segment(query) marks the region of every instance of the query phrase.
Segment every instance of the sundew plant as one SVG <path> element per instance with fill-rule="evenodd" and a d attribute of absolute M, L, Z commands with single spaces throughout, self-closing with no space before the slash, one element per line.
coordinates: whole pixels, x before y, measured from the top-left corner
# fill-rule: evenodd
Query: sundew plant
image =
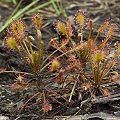
<path fill-rule="evenodd" d="M 79 92 L 90 93 L 93 98 L 93 96 L 95 97 L 96 96 L 96 92 L 100 92 L 105 96 L 110 96 L 111 94 L 108 88 L 107 87 L 108 84 L 117 83 L 119 84 L 120 76 L 117 72 L 118 71 L 111 71 L 112 69 L 115 64 L 119 64 L 117 60 L 120 55 L 120 44 L 119 44 L 113 49 L 115 49 L 115 53 L 111 58 L 110 55 L 111 52 L 109 39 L 111 40 L 113 34 L 115 34 L 114 30 L 116 29 L 116 25 L 111 23 L 111 19 L 107 20 L 96 30 L 97 34 L 95 38 L 92 36 L 93 27 L 94 25 L 92 20 L 90 19 L 88 23 L 86 23 L 86 18 L 85 14 L 81 11 L 77 11 L 79 12 L 75 15 L 75 21 L 78 27 L 79 27 L 78 37 L 78 41 L 76 44 L 75 40 L 76 41 L 74 33 L 72 29 L 72 27 L 69 21 L 62 22 L 58 21 L 55 26 L 59 33 L 59 34 L 63 36 L 58 40 L 55 38 L 50 41 L 49 44 L 60 51 L 65 57 L 62 57 L 64 65 L 61 65 L 61 66 L 58 71 L 59 75 L 57 78 L 57 83 L 59 84 L 63 84 L 64 88 L 73 85 L 72 89 L 71 87 L 71 93 L 69 99 L 70 103 L 73 92 L 77 89 L 79 89 Z M 98 37 L 101 32 L 103 35 L 104 31 L 106 33 L 104 39 L 99 43 L 100 41 Z M 89 36 L 85 35 L 85 30 L 84 28 L 87 24 L 90 31 Z M 110 72 L 114 73 L 111 76 Z M 85 41 L 84 38 L 88 38 Z"/>

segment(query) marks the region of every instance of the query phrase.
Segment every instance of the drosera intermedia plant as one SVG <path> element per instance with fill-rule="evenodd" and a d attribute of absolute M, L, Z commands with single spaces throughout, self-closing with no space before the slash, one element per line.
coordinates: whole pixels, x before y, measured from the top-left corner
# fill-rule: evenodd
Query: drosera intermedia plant
<path fill-rule="evenodd" d="M 38 93 L 37 93 L 30 98 L 21 108 L 20 111 L 22 111 L 29 101 L 39 94 L 40 94 L 40 97 L 43 102 L 41 106 L 44 114 L 51 110 L 52 110 L 52 105 L 50 104 L 48 99 L 46 99 L 46 94 L 48 93 L 52 93 L 66 100 L 65 98 L 57 93 L 57 91 L 53 91 L 46 88 L 52 84 L 47 84 L 48 81 L 48 83 L 52 80 L 58 76 L 45 80 L 43 80 L 42 77 L 58 69 L 60 66 L 59 60 L 56 59 L 58 58 L 52 58 L 50 62 L 46 64 L 46 62 L 57 50 L 55 51 L 50 55 L 43 61 L 42 57 L 44 49 L 44 44 L 42 41 L 41 27 L 43 19 L 43 18 L 41 15 L 37 14 L 35 14 L 32 19 L 32 21 L 36 29 L 37 33 L 38 42 L 38 46 L 36 46 L 31 42 L 35 40 L 33 36 L 28 36 L 26 30 L 27 30 L 27 26 L 23 20 L 17 20 L 11 23 L 9 29 L 8 34 L 5 39 L 5 44 L 10 50 L 12 49 L 17 51 L 21 56 L 22 60 L 24 60 L 29 67 L 33 72 L 31 73 L 19 72 L 13 71 L 9 71 L 1 70 L 1 73 L 6 72 L 13 72 L 21 74 L 26 74 L 34 76 L 35 80 L 36 78 L 35 82 L 30 83 L 32 82 L 29 80 L 24 80 L 22 76 L 17 76 L 21 79 L 20 80 L 18 83 L 18 78 L 16 78 L 15 83 L 11 85 L 11 88 L 17 90 L 21 88 L 36 88 L 38 89 Z M 62 104 L 53 97 L 49 97 L 58 103 Z M 47 72 L 43 72 L 45 68 L 46 68 L 48 67 L 50 68 Z M 32 49 L 35 48 L 36 50 L 36 51 Z"/>
<path fill-rule="evenodd" d="M 55 26 L 56 26 L 56 29 L 62 37 L 60 37 L 57 41 L 57 38 L 52 39 L 49 44 L 60 51 L 63 54 L 68 58 L 66 59 L 63 57 L 64 68 L 61 64 L 62 67 L 58 69 L 59 75 L 56 82 L 59 84 L 63 84 L 64 88 L 73 85 L 72 89 L 71 87 L 71 93 L 69 98 L 69 102 L 71 101 L 73 93 L 74 93 L 75 89 L 79 89 L 79 93 L 87 91 L 91 94 L 91 97 L 95 97 L 97 92 L 99 91 L 101 93 L 105 96 L 110 96 L 111 94 L 108 89 L 106 84 L 111 84 L 115 82 L 119 83 L 120 77 L 120 75 L 114 75 L 114 77 L 110 75 L 110 71 L 114 65 L 115 65 L 120 54 L 119 55 L 120 44 L 116 47 L 114 48 L 115 50 L 114 56 L 110 57 L 110 53 L 111 53 L 110 49 L 110 45 L 108 41 L 112 36 L 116 27 L 116 25 L 111 23 L 110 19 L 105 21 L 103 25 L 97 30 L 97 34 L 95 38 L 94 39 L 92 35 L 93 25 L 93 21 L 90 19 L 88 23 L 87 23 L 89 27 L 90 30 L 89 35 L 87 41 L 83 40 L 88 36 L 84 35 L 85 34 L 84 30 L 86 19 L 85 15 L 82 11 L 78 11 L 78 12 L 75 16 L 75 21 L 77 25 L 78 26 L 79 26 L 80 33 L 78 33 L 78 42 L 76 43 L 71 25 L 69 21 L 62 22 L 58 21 Z M 98 38 L 98 37 L 103 31 L 107 31 L 105 36 L 101 43 L 97 42 Z M 65 51 L 70 51 L 70 50 L 73 51 L 68 53 Z M 77 47 L 77 46 L 81 46 L 82 47 Z M 80 99 L 79 96 L 78 99 Z"/>

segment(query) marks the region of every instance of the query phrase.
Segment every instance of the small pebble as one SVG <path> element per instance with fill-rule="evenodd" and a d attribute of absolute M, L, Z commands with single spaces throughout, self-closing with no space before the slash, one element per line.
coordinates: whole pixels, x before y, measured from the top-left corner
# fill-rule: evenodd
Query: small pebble
<path fill-rule="evenodd" d="M 9 117 L 5 116 L 0 116 L 0 120 L 10 120 Z"/>
<path fill-rule="evenodd" d="M 17 107 L 18 109 L 22 107 L 24 103 L 22 102 L 24 101 L 21 101 L 17 102 Z"/>
<path fill-rule="evenodd" d="M 117 116 L 120 116 L 120 111 L 117 111 L 113 113 Z"/>

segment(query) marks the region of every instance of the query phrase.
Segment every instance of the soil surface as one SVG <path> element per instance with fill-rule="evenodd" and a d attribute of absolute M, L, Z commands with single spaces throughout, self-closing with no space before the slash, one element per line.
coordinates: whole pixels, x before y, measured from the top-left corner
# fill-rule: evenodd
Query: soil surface
<path fill-rule="evenodd" d="M 38 104 L 36 104 L 31 107 L 26 107 L 19 113 L 19 108 L 31 97 L 38 92 L 37 88 L 33 90 L 32 88 L 16 91 L 11 89 L 9 85 L 13 84 L 15 79 L 19 74 L 11 73 L 1 73 L 0 76 L 0 116 L 8 116 L 10 120 L 31 120 L 52 119 L 64 119 L 59 117 L 54 116 L 62 116 L 79 115 L 83 115 L 85 120 L 107 120 L 107 117 L 109 118 L 111 114 L 117 119 L 120 115 L 120 85 L 114 83 L 110 88 L 112 93 L 110 98 L 106 97 L 99 96 L 92 100 L 88 98 L 89 94 L 83 94 L 83 100 L 78 100 L 78 94 L 76 90 L 76 93 L 72 98 L 73 102 L 70 106 L 67 102 L 65 105 L 61 105 L 55 102 L 56 101 L 51 101 L 53 107 L 52 111 L 48 112 L 48 114 L 42 115 L 41 106 Z M 54 37 L 58 36 L 57 32 L 55 31 L 53 23 L 58 20 L 62 21 L 67 19 L 71 21 L 73 28 L 75 24 L 73 20 L 75 14 L 78 10 L 85 11 L 86 17 L 92 19 L 94 22 L 95 26 L 93 26 L 96 30 L 97 26 L 99 26 L 104 23 L 105 20 L 111 18 L 113 23 L 116 23 L 118 27 L 118 34 L 115 34 L 112 41 L 112 46 L 120 42 L 120 25 L 119 27 L 120 21 L 120 13 L 119 15 L 120 7 L 120 1 L 118 0 L 73 0 L 64 0 L 62 3 L 68 17 L 68 18 L 65 17 L 61 14 L 57 15 L 53 9 L 52 5 L 43 8 L 35 12 L 42 14 L 44 21 L 42 28 L 42 39 L 44 43 L 46 52 L 47 50 L 49 55 L 54 49 L 47 44 Z M 20 56 L 16 51 L 11 51 L 6 48 L 0 43 L 0 69 L 5 69 L 11 71 L 32 72 L 29 68 L 23 61 Z M 7 4 L 3 2 L 0 6 L 0 16 L 1 20 L 0 25 L 1 27 L 7 19 L 11 14 L 15 7 L 12 3 Z M 31 16 L 36 13 L 32 13 L 29 15 L 24 14 L 23 19 L 27 23 L 28 27 L 28 35 L 36 36 L 35 30 L 31 24 Z M 103 118 L 99 115 L 101 114 L 93 115 L 90 119 L 88 115 L 102 112 L 108 115 Z M 7 28 L 0 34 L 0 40 L 3 41 L 6 35 Z M 28 106 L 37 102 L 38 98 L 37 96 L 29 102 Z M 112 68 L 116 70 L 120 73 L 120 59 L 117 67 Z M 29 3 L 24 0 L 20 8 L 25 7 Z M 35 81 L 31 76 L 25 75 L 24 78 Z M 39 1 L 34 7 L 40 4 L 44 3 L 44 0 Z M 34 44 L 37 45 L 39 41 L 35 41 Z M 84 38 L 88 36 L 88 32 L 86 32 L 86 36 Z M 104 37 L 101 35 L 100 40 Z M 45 58 L 48 56 L 44 53 Z M 75 33 L 77 31 L 75 27 Z M 61 101 L 60 97 L 58 101 Z"/>

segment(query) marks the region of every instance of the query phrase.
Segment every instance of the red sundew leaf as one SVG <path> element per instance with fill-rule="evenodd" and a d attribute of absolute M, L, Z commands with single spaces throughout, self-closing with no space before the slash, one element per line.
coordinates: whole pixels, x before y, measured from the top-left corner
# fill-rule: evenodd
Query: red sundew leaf
<path fill-rule="evenodd" d="M 60 85 L 64 83 L 65 81 L 65 76 L 63 75 L 59 75 L 57 78 L 57 84 Z"/>
<path fill-rule="evenodd" d="M 32 17 L 33 24 L 34 24 L 36 29 L 39 30 L 40 30 L 42 23 L 43 17 L 40 15 L 38 14 L 40 13 L 36 14 Z"/>
<path fill-rule="evenodd" d="M 82 11 L 78 11 L 78 12 L 75 16 L 76 24 L 77 22 L 80 26 L 84 25 L 85 21 L 85 16 L 83 12 Z"/>
<path fill-rule="evenodd" d="M 100 32 L 108 26 L 111 21 L 110 20 L 106 20 L 102 26 L 96 31 L 99 32 Z"/>
<path fill-rule="evenodd" d="M 103 55 L 99 53 L 95 53 L 97 54 L 95 56 L 97 61 L 99 62 L 103 59 Z"/>
<path fill-rule="evenodd" d="M 63 35 L 67 35 L 66 31 L 66 27 L 65 24 L 59 21 L 56 23 L 56 30 L 59 30 L 57 31 L 63 34 Z"/>
<path fill-rule="evenodd" d="M 89 23 L 89 28 L 92 29 L 93 22 L 90 18 Z"/>
<path fill-rule="evenodd" d="M 44 114 L 52 110 L 52 105 L 50 104 L 46 101 L 47 102 L 42 105 L 42 109 Z"/>
<path fill-rule="evenodd" d="M 120 44 L 118 47 L 117 54 L 120 55 Z"/>
<path fill-rule="evenodd" d="M 17 89 L 23 88 L 23 86 L 16 84 L 11 84 L 10 87 L 11 88 L 14 90 L 19 90 Z"/>
<path fill-rule="evenodd" d="M 82 91 L 91 91 L 91 83 L 87 82 L 89 83 L 82 84 L 81 87 Z"/>
<path fill-rule="evenodd" d="M 111 95 L 111 93 L 106 89 L 101 89 L 102 92 L 104 96 L 110 97 Z"/>
<path fill-rule="evenodd" d="M 17 20 L 11 23 L 10 27 L 11 33 L 11 35 L 16 37 L 19 38 L 24 38 L 27 33 L 26 32 L 26 25 L 24 21 L 20 19 L 21 20 Z"/>
<path fill-rule="evenodd" d="M 9 37 L 7 38 L 6 39 L 7 45 L 14 49 L 18 48 L 17 47 L 17 44 L 15 39 L 13 37 Z"/>
<path fill-rule="evenodd" d="M 69 37 L 73 36 L 72 31 L 73 33 L 72 27 L 70 21 L 66 21 L 67 28 L 66 26 L 67 30 L 67 34 Z"/>
<path fill-rule="evenodd" d="M 57 70 L 59 68 L 60 64 L 58 61 L 58 59 L 57 61 L 56 59 L 52 61 L 52 70 Z"/>

